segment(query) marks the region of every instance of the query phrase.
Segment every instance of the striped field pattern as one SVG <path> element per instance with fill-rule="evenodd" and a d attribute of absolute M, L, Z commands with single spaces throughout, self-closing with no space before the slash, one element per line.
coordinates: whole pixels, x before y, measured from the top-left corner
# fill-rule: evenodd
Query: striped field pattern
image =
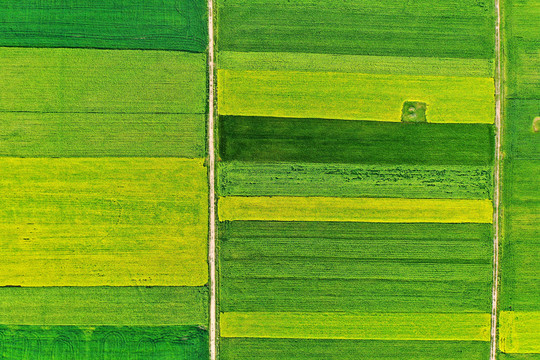
<path fill-rule="evenodd" d="M 2 66 L 0 81 L 0 188 L 2 195 L 0 202 L 0 359 L 64 359 L 77 360 L 134 359 L 208 359 L 208 208 L 208 182 L 206 166 L 207 68 L 207 10 L 205 1 L 177 0 L 62 1 L 10 0 L 2 2 L 0 29 L 0 55 Z"/>
<path fill-rule="evenodd" d="M 4 0 L 0 16 L 0 360 L 540 360 L 540 1 L 528 0 Z"/>
<path fill-rule="evenodd" d="M 504 159 L 502 166 L 502 191 L 503 207 L 500 274 L 501 273 L 498 332 L 498 347 L 500 351 L 499 359 L 540 359 L 540 206 L 540 132 L 540 79 L 539 75 L 540 55 L 540 8 L 538 2 L 529 0 L 521 1 L 511 0 L 504 2 L 503 35 L 504 60 L 505 68 L 503 141 Z"/>
<path fill-rule="evenodd" d="M 494 80 L 494 10 L 491 1 L 414 1 L 217 0 L 218 175 L 220 359 L 489 359 L 493 228 Z M 416 121 L 406 121 L 407 110 Z"/>

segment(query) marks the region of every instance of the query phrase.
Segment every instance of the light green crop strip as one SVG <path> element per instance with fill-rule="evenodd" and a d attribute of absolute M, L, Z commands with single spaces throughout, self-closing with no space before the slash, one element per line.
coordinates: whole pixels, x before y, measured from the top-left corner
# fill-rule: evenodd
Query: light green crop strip
<path fill-rule="evenodd" d="M 102 113 L 198 113 L 203 114 L 207 112 L 207 91 L 206 54 L 161 51 L 68 49 L 0 48 L 0 58 L 2 62 L 2 73 L 0 77 L 0 112 Z M 77 118 L 76 113 L 72 118 Z"/>
<path fill-rule="evenodd" d="M 490 314 L 484 313 L 335 313 L 313 312 L 227 312 L 221 314 L 220 321 L 222 337 L 253 338 L 339 339 L 394 340 L 450 340 L 489 341 L 490 319 Z"/>
<path fill-rule="evenodd" d="M 357 55 L 270 52 L 243 52 L 223 51 L 218 53 L 218 65 L 219 69 L 236 70 L 275 71 L 308 71 L 337 72 L 375 74 L 412 75 L 453 76 L 462 77 L 481 77 L 492 78 L 494 65 L 492 59 L 472 59 L 425 57 L 375 56 Z"/>

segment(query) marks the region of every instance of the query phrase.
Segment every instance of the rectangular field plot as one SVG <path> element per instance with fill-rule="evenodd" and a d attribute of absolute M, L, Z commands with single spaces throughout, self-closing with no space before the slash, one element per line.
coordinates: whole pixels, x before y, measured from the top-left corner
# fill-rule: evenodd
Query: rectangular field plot
<path fill-rule="evenodd" d="M 489 359 L 492 276 L 495 127 L 494 39 L 495 9 L 492 1 L 453 0 L 447 1 L 414 0 L 409 2 L 360 0 L 332 1 L 306 0 L 217 0 L 217 78 L 218 146 L 217 179 L 220 339 L 219 355 L 225 360 L 242 359 L 400 359 Z"/>
<path fill-rule="evenodd" d="M 503 129 L 503 144 L 504 160 L 502 164 L 502 225 L 500 273 L 501 277 L 498 330 L 498 358 L 502 360 L 528 360 L 540 358 L 540 226 L 540 184 L 538 180 L 540 175 L 540 78 L 538 74 L 540 39 L 540 14 L 537 2 L 528 0 L 520 1 L 510 0 L 503 3 L 503 19 L 504 31 L 503 46 L 504 64 L 506 72 Z"/>
<path fill-rule="evenodd" d="M 1 200 L 2 262 L 0 266 L 0 284 L 5 285 L 46 286 L 85 286 L 108 285 L 126 286 L 143 285 L 205 285 L 207 280 L 206 250 L 207 216 L 207 198 L 206 170 L 201 159 L 117 158 L 87 159 L 24 159 L 2 158 L 0 162 L 5 171 L 0 186 L 4 194 Z"/>
<path fill-rule="evenodd" d="M 0 359 L 140 360 L 158 359 L 201 360 L 209 358 L 208 223 L 207 129 L 208 103 L 208 6 L 205 0 L 9 0 L 2 2 L 0 29 L 0 173 Z"/>
<path fill-rule="evenodd" d="M 197 0 L 147 0 L 143 2 L 134 0 L 121 0 L 117 1 L 97 0 L 90 2 L 84 0 L 62 1 L 16 0 L 7 0 L 2 3 L 3 7 L 2 12 L 6 20 L 0 24 L 0 46 L 41 47 L 90 48 L 115 49 L 155 49 L 203 52 L 207 47 L 207 27 L 206 2 Z"/>
<path fill-rule="evenodd" d="M 94 359 L 129 359 L 136 356 L 137 359 L 176 359 L 183 360 L 204 359 L 208 357 L 207 341 L 208 336 L 206 331 L 194 326 L 142 327 L 107 326 L 90 327 L 62 326 L 1 326 L 0 331 L 1 346 L 2 353 L 8 358 L 18 359 L 29 358 L 93 360 Z"/>
<path fill-rule="evenodd" d="M 430 0 L 399 1 L 355 0 L 338 1 L 304 0 L 291 2 L 286 0 L 217 0 L 217 11 L 219 31 L 218 50 L 254 52 L 264 51 L 339 54 L 357 54 L 385 56 L 460 58 L 492 58 L 494 51 L 494 18 L 493 3 L 489 1 L 455 0 L 441 2 Z"/>

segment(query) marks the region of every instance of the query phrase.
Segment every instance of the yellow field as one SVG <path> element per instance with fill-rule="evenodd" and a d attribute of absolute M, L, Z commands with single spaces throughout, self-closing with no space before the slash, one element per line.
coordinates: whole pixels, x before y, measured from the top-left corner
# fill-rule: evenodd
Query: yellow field
<path fill-rule="evenodd" d="M 356 120 L 401 121 L 402 106 L 405 101 L 421 101 L 427 104 L 426 121 L 437 123 L 493 123 L 494 115 L 494 83 L 492 78 L 476 77 L 423 76 L 322 72 L 282 71 L 246 71 L 218 70 L 218 110 L 221 115 L 265 116 L 280 117 L 321 118 Z"/>
<path fill-rule="evenodd" d="M 499 315 L 499 349 L 506 353 L 540 353 L 540 312 L 523 312 L 501 311 Z"/>
<path fill-rule="evenodd" d="M 0 285 L 41 286 L 159 286 L 199 286 L 207 283 L 207 177 L 203 159 L 153 158 L 96 158 L 32 159 L 2 158 L 0 162 L 3 173 L 0 186 L 3 195 L 0 199 L 0 258 Z"/>
<path fill-rule="evenodd" d="M 490 319 L 490 314 L 484 313 L 358 313 L 333 313 L 313 312 L 309 313 L 259 312 L 230 312 L 220 314 L 221 337 L 236 337 L 240 338 L 253 337 L 267 338 L 354 339 L 389 340 L 450 340 L 489 341 Z"/>
<path fill-rule="evenodd" d="M 411 222 L 460 223 L 492 223 L 492 202 L 488 200 L 440 199 L 371 198 L 304 197 L 241 197 L 231 196 L 220 198 L 218 205 L 218 213 L 220 221 L 235 220 L 315 221 L 384 222 L 388 223 Z"/>

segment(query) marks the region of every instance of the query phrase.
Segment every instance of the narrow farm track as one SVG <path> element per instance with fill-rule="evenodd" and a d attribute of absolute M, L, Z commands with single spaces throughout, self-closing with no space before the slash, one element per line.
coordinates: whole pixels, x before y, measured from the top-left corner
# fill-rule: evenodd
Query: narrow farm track
<path fill-rule="evenodd" d="M 497 319 L 499 291 L 499 253 L 500 225 L 499 221 L 500 213 L 501 157 L 502 123 L 502 103 L 503 93 L 502 56 L 501 33 L 501 8 L 500 0 L 495 0 L 496 21 L 495 26 L 495 59 L 496 63 L 495 72 L 495 127 L 496 131 L 495 138 L 495 153 L 494 176 L 494 196 L 493 200 L 494 206 L 494 217 L 493 222 L 494 226 L 493 257 L 493 283 L 492 296 L 490 352 L 490 360 L 496 360 L 497 352 Z"/>
<path fill-rule="evenodd" d="M 214 55 L 214 21 L 213 0 L 208 0 L 208 72 L 209 76 L 208 105 L 208 155 L 209 209 L 209 248 L 208 252 L 210 296 L 209 331 L 210 360 L 216 360 L 217 356 L 217 345 L 216 341 L 217 333 L 217 302 L 216 295 L 217 291 L 216 276 L 216 216 L 215 193 L 215 151 L 214 128 L 214 115 L 215 111 L 214 104 L 214 94 L 215 90 L 214 85 L 215 62 Z"/>

